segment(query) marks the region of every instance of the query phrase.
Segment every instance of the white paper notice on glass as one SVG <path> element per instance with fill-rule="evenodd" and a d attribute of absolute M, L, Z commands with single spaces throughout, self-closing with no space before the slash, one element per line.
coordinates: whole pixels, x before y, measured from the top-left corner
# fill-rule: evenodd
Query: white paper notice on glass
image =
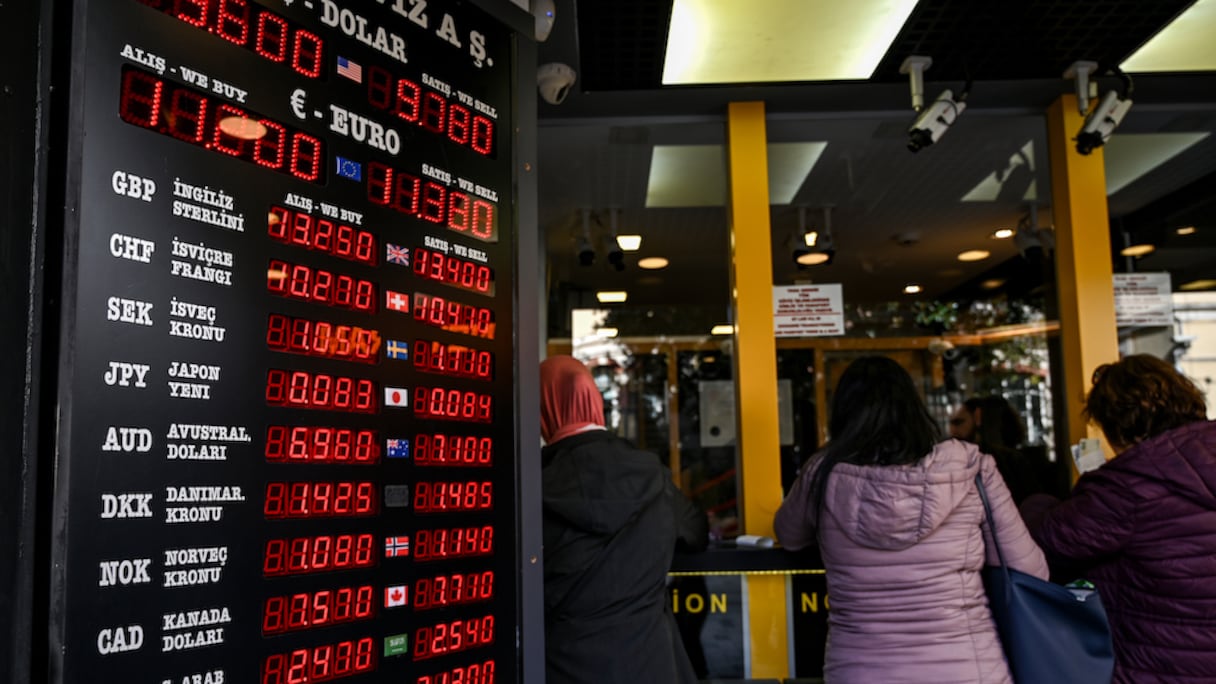
<path fill-rule="evenodd" d="M 773 286 L 774 306 L 774 329 L 776 337 L 800 337 L 839 336 L 845 333 L 842 288 L 840 284 Z"/>

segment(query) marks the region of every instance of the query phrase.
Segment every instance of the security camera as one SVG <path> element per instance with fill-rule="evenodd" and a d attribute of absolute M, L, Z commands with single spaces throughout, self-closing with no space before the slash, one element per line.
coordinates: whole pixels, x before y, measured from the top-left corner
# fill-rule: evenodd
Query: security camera
<path fill-rule="evenodd" d="M 914 153 L 923 148 L 931 145 L 941 138 L 965 108 L 965 103 L 962 98 L 956 101 L 951 90 L 947 89 L 935 100 L 933 104 L 920 113 L 909 129 L 908 149 Z"/>
<path fill-rule="evenodd" d="M 555 8 L 553 0 L 532 0 L 530 10 L 535 18 L 535 37 L 538 42 L 545 42 L 549 36 L 555 21 Z"/>
<path fill-rule="evenodd" d="M 624 255 L 623 251 L 614 242 L 608 247 L 607 258 L 610 265 L 617 271 L 625 271 Z"/>
<path fill-rule="evenodd" d="M 1110 90 L 1102 99 L 1097 106 L 1086 118 L 1083 126 L 1076 138 L 1076 149 L 1079 154 L 1088 155 L 1095 149 L 1102 146 L 1108 139 L 1130 109 L 1133 102 L 1129 99 L 1120 99 L 1116 91 Z"/>
<path fill-rule="evenodd" d="M 576 73 L 569 65 L 554 62 L 545 64 L 539 67 L 537 74 L 537 82 L 540 95 L 547 102 L 554 105 L 558 105 L 562 103 L 568 94 L 576 79 Z"/>
<path fill-rule="evenodd" d="M 581 266 L 589 266 L 594 263 L 596 255 L 595 251 L 590 241 L 584 236 L 579 239 L 579 248 L 577 254 L 579 262 Z"/>

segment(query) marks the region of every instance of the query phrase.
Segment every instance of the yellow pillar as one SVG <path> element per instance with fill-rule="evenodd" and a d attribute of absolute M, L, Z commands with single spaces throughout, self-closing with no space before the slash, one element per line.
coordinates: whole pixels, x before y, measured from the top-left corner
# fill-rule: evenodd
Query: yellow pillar
<path fill-rule="evenodd" d="M 778 413 L 778 393 L 773 315 L 771 245 L 765 109 L 762 102 L 730 103 L 728 110 L 728 174 L 730 190 L 731 281 L 735 316 L 734 359 L 743 531 L 748 534 L 772 536 L 772 519 L 782 499 Z M 786 584 L 784 575 L 749 575 L 746 580 L 751 662 L 749 676 L 757 678 L 789 676 L 786 616 Z"/>
<path fill-rule="evenodd" d="M 1085 395 L 1091 387 L 1091 377 L 1096 366 L 1118 360 L 1118 345 L 1115 318 L 1112 261 L 1103 151 L 1100 147 L 1087 156 L 1076 152 L 1074 138 L 1084 122 L 1075 95 L 1062 95 L 1047 111 L 1052 184 L 1052 211 L 1056 240 L 1056 266 L 1064 387 L 1056 389 L 1065 398 L 1068 414 L 1069 442 L 1073 444 L 1086 437 L 1103 438 L 1097 426 L 1087 426 L 1081 414 Z"/>

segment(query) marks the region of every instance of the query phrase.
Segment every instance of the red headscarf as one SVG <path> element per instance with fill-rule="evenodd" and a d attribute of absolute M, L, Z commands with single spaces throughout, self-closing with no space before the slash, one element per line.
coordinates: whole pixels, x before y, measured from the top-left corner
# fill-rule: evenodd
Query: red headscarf
<path fill-rule="evenodd" d="M 582 362 L 570 356 L 554 356 L 543 361 L 540 366 L 541 394 L 541 434 L 546 444 L 552 444 L 581 431 L 597 426 L 604 427 L 603 400 L 590 372 Z"/>

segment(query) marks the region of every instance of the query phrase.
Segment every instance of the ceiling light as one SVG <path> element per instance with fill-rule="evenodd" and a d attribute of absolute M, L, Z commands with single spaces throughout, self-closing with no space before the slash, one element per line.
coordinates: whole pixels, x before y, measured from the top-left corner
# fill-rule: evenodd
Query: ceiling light
<path fill-rule="evenodd" d="M 818 239 L 818 232 L 813 230 L 808 232 L 804 234 L 804 239 L 806 246 L 811 247 L 815 247 Z"/>
<path fill-rule="evenodd" d="M 1181 236 L 1194 234 L 1197 230 L 1195 226 L 1187 226 L 1183 227 L 1176 228 L 1176 234 Z"/>
<path fill-rule="evenodd" d="M 638 260 L 638 266 L 643 269 L 654 270 L 665 268 L 669 263 L 668 259 L 661 257 L 649 257 Z"/>
<path fill-rule="evenodd" d="M 600 328 L 595 331 L 596 337 L 607 338 L 612 338 L 617 337 L 619 330 L 616 328 L 609 328 Z"/>
<path fill-rule="evenodd" d="M 922 292 L 923 290 L 922 286 L 915 284 L 907 284 L 903 289 L 904 294 L 916 294 Z"/>
<path fill-rule="evenodd" d="M 991 255 L 989 251 L 976 249 L 964 251 L 957 255 L 957 260 L 965 262 L 972 262 L 987 259 Z"/>
<path fill-rule="evenodd" d="M 230 136 L 243 140 L 258 140 L 264 137 L 267 132 L 266 126 L 259 122 L 242 116 L 230 116 L 222 118 L 219 122 L 219 127 L 222 132 Z"/>
<path fill-rule="evenodd" d="M 1216 19 L 1216 0 L 1199 0 L 1183 12 L 1150 39 L 1119 66 L 1126 72 L 1178 72 L 1216 70 L 1216 42 L 1212 41 L 1212 28 Z"/>
<path fill-rule="evenodd" d="M 720 324 L 712 326 L 710 335 L 729 335 L 735 332 L 734 326 L 730 324 Z"/>
<path fill-rule="evenodd" d="M 1155 251 L 1155 246 L 1147 243 L 1143 243 L 1141 244 L 1131 245 L 1122 249 L 1119 253 L 1123 256 L 1132 257 L 1137 257 L 1146 255 Z"/>
<path fill-rule="evenodd" d="M 807 2 L 803 0 L 770 0 L 764 3 L 722 2 L 715 0 L 677 0 L 673 1 L 662 78 L 663 85 L 688 84 L 778 82 L 829 80 L 862 80 L 870 78 L 917 3 L 916 0 L 854 0 L 850 2 Z"/>
<path fill-rule="evenodd" d="M 992 235 L 992 238 L 997 239 L 1006 239 L 1011 238 L 1014 234 L 1014 230 L 1006 228 L 996 230 Z"/>
<path fill-rule="evenodd" d="M 1002 279 L 990 279 L 984 281 L 980 283 L 981 288 L 989 290 L 996 289 L 1003 285 L 1006 281 Z"/>
<path fill-rule="evenodd" d="M 616 239 L 620 249 L 627 252 L 636 251 L 639 249 L 643 238 L 639 235 L 618 235 Z"/>
<path fill-rule="evenodd" d="M 834 255 L 826 252 L 809 252 L 798 256 L 795 261 L 802 265 L 817 265 L 831 262 Z"/>
<path fill-rule="evenodd" d="M 628 296 L 626 291 L 598 291 L 596 294 L 597 300 L 602 303 L 621 303 L 626 301 Z"/>
<path fill-rule="evenodd" d="M 1200 279 L 1180 285 L 1178 289 L 1185 291 L 1190 291 L 1210 289 L 1216 286 L 1216 280 L 1210 279 Z"/>

